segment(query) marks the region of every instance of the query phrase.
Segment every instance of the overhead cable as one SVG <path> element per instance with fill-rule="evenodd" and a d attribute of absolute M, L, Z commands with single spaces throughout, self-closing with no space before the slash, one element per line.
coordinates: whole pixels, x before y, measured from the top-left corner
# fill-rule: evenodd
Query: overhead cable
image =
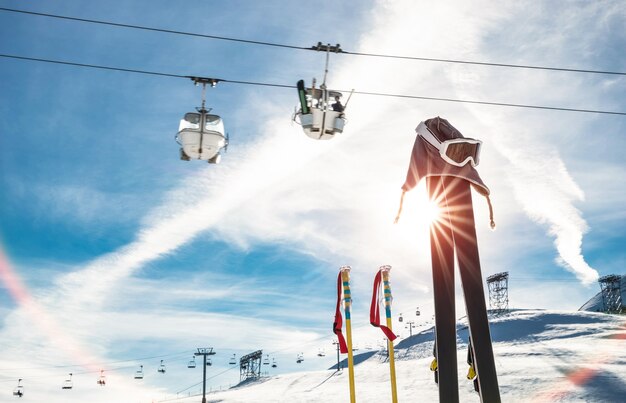
<path fill-rule="evenodd" d="M 108 21 L 90 19 L 66 16 L 0 7 L 0 11 L 10 12 L 52 18 L 95 24 L 134 29 L 163 33 L 219 40 L 283 48 L 305 50 L 318 50 L 315 46 L 311 47 L 306 47 L 282 44 L 273 42 L 252 40 L 212 35 L 150 27 L 132 24 L 117 23 Z M 626 76 L 626 72 L 614 71 L 570 68 L 503 63 L 497 63 L 474 61 L 455 59 L 433 58 L 411 56 L 380 54 L 361 52 L 353 52 L 340 50 L 338 53 L 361 56 L 420 61 L 459 64 L 475 65 L 508 68 L 526 69 L 567 72 L 613 75 L 622 75 Z"/>
<path fill-rule="evenodd" d="M 310 49 L 304 47 L 294 46 L 269 42 L 232 38 L 221 36 L 211 35 L 189 32 L 149 27 L 131 24 L 118 23 L 106 21 L 73 17 L 44 13 L 0 7 L 0 11 L 4 11 L 32 15 L 82 22 L 96 24 L 135 29 L 156 32 L 212 39 L 268 46 L 295 49 Z"/>
<path fill-rule="evenodd" d="M 626 112 L 571 108 L 535 105 L 469 100 L 449 98 L 420 96 L 418 95 L 385 93 L 361 91 L 354 91 L 355 94 L 374 96 L 437 101 L 486 105 L 547 110 L 615 115 L 622 115 L 626 116 Z M 23 60 L 81 67 L 150 75 L 177 78 L 183 78 L 190 79 L 197 76 L 167 73 L 143 70 L 79 63 L 48 59 L 4 54 L 0 54 L 0 57 Z M 297 88 L 293 85 L 224 79 L 215 79 L 221 82 L 227 83 L 281 88 Z M 337 90 L 347 92 L 349 90 Z"/>
<path fill-rule="evenodd" d="M 614 75 L 626 75 L 626 72 L 579 69 L 555 67 L 515 64 L 499 63 L 483 62 L 463 60 L 432 58 L 410 56 L 392 55 L 377 54 L 369 53 L 344 51 L 343 53 L 361 56 L 410 60 L 447 63 L 454 64 L 462 64 L 512 68 L 541 70 L 584 73 Z"/>

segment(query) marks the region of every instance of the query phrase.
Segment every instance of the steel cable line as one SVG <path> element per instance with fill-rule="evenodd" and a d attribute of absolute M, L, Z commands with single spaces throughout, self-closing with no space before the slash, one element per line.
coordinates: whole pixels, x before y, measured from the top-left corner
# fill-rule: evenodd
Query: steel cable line
<path fill-rule="evenodd" d="M 82 22 L 96 24 L 135 29 L 156 32 L 204 38 L 220 40 L 244 43 L 285 48 L 306 50 L 310 50 L 309 48 L 261 41 L 232 38 L 220 36 L 196 33 L 158 28 L 129 24 L 110 22 L 106 21 L 64 16 L 52 14 L 13 9 L 0 7 L 0 11 L 4 11 L 32 15 Z"/>
<path fill-rule="evenodd" d="M 548 110 L 585 113 L 590 113 L 626 116 L 625 112 L 585 109 L 558 107 L 524 104 L 505 103 L 484 101 L 468 100 L 449 98 L 420 96 L 407 94 L 399 94 L 359 91 L 354 91 L 355 94 L 410 99 L 415 99 L 437 101 L 462 103 L 510 107 Z M 194 76 L 134 69 L 79 63 L 48 59 L 21 56 L 5 54 L 0 54 L 0 57 L 14 59 L 80 67 L 133 73 L 177 78 L 184 78 L 189 79 L 194 77 Z M 293 89 L 297 87 L 293 85 L 249 81 L 222 79 L 213 79 L 217 82 L 222 82 L 236 84 L 259 86 Z M 347 90 L 339 90 L 337 91 L 350 92 Z"/>
<path fill-rule="evenodd" d="M 447 63 L 452 64 L 462 64 L 486 66 L 525 69 L 541 70 L 554 71 L 597 74 L 616 75 L 622 75 L 626 76 L 626 72 L 583 69 L 564 68 L 544 66 L 526 65 L 501 63 L 483 62 L 463 60 L 432 58 L 410 56 L 377 54 L 369 53 L 343 51 L 342 53 L 361 56 L 410 60 Z"/>
<path fill-rule="evenodd" d="M 183 351 L 181 352 L 173 353 L 162 355 L 147 357 L 134 358 L 123 360 L 95 363 L 70 364 L 66 365 L 56 365 L 44 366 L 25 368 L 0 368 L 0 371 L 20 371 L 42 369 L 67 368 L 78 367 L 99 366 L 110 365 L 128 362 L 141 361 L 145 361 L 154 359 L 158 359 L 168 357 L 182 357 L 190 353 L 190 351 Z"/>
<path fill-rule="evenodd" d="M 211 39 L 283 48 L 303 50 L 318 50 L 314 47 L 306 47 L 282 44 L 273 42 L 252 40 L 213 35 L 166 29 L 130 24 L 118 23 L 107 21 L 82 18 L 65 16 L 54 14 L 15 9 L 0 7 L 0 11 L 10 12 L 45 17 L 88 23 L 156 32 Z M 583 69 L 517 64 L 484 62 L 455 59 L 432 58 L 412 56 L 381 54 L 362 52 L 354 52 L 339 50 L 337 53 L 359 56 L 407 60 L 446 63 L 453 64 L 463 64 L 495 67 L 525 69 L 567 72 L 614 75 L 621 75 L 626 76 L 626 72 L 601 70 Z"/>

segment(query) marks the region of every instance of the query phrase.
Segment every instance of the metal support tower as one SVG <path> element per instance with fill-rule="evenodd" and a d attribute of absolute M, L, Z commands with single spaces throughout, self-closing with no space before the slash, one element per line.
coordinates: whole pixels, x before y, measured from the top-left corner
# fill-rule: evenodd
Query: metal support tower
<path fill-rule="evenodd" d="M 250 379 L 256 379 L 260 378 L 261 374 L 262 356 L 263 354 L 261 349 L 252 353 L 246 355 L 240 358 L 240 382 Z"/>
<path fill-rule="evenodd" d="M 194 356 L 203 356 L 203 394 L 202 403 L 206 403 L 206 374 L 207 360 L 207 356 L 213 355 L 217 354 L 213 351 L 213 347 L 208 347 L 210 348 L 198 348 L 196 353 L 194 353 Z"/>
<path fill-rule="evenodd" d="M 339 371 L 342 369 L 340 365 L 340 347 L 339 342 L 335 340 L 334 342 L 333 340 L 333 345 L 336 345 L 337 357 L 337 369 L 335 370 Z"/>
<path fill-rule="evenodd" d="M 409 321 L 407 322 L 406 323 L 405 328 L 409 328 L 410 332 L 410 336 L 408 337 L 412 337 L 412 330 L 414 326 L 415 328 L 415 322 L 413 321 Z"/>
<path fill-rule="evenodd" d="M 491 311 L 497 315 L 505 313 L 508 311 L 508 272 L 502 272 L 490 276 L 486 278 L 489 294 L 489 300 Z"/>
<path fill-rule="evenodd" d="M 624 306 L 622 305 L 621 292 L 621 276 L 613 274 L 611 275 L 607 275 L 602 277 L 598 280 L 600 285 L 604 311 L 607 313 L 620 313 L 624 310 Z"/>

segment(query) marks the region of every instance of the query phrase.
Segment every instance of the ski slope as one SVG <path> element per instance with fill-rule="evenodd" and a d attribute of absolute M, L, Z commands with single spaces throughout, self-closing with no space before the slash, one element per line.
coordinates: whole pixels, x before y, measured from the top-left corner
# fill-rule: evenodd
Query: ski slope
<path fill-rule="evenodd" d="M 623 402 L 626 398 L 626 317 L 587 312 L 572 312 L 537 310 L 516 310 L 507 315 L 490 321 L 502 400 L 506 402 Z M 325 371 L 291 373 L 268 378 L 238 386 L 226 391 L 208 394 L 207 401 L 225 403 L 248 402 L 349 402 L 348 370 L 337 372 L 332 369 Z M 396 347 L 396 362 L 398 397 L 399 402 L 438 402 L 437 389 L 428 365 L 432 359 L 433 328 L 397 342 Z M 356 397 L 358 402 L 390 402 L 389 367 L 384 354 L 376 353 L 360 361 L 358 354 L 354 359 L 361 362 L 355 367 Z M 473 390 L 472 382 L 466 380 L 467 327 L 462 318 L 457 325 L 457 332 L 460 397 L 462 402 L 478 402 L 479 398 Z M 172 401 L 186 402 L 200 401 L 200 397 L 196 396 Z"/>

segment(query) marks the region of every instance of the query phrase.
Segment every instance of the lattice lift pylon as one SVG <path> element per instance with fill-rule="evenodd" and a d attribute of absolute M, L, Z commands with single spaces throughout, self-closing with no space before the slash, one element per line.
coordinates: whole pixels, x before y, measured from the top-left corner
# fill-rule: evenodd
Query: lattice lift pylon
<path fill-rule="evenodd" d="M 488 286 L 490 309 L 494 314 L 499 315 L 508 312 L 508 272 L 501 272 L 487 277 L 486 281 Z"/>
<path fill-rule="evenodd" d="M 263 354 L 261 349 L 252 353 L 246 355 L 240 358 L 240 383 L 249 379 L 256 379 L 260 378 L 261 374 L 262 356 Z"/>
<path fill-rule="evenodd" d="M 602 277 L 598 280 L 600 285 L 604 312 L 609 313 L 621 313 L 626 310 L 626 307 L 623 306 L 621 295 L 621 276 L 613 274 L 611 275 L 607 275 Z"/>

